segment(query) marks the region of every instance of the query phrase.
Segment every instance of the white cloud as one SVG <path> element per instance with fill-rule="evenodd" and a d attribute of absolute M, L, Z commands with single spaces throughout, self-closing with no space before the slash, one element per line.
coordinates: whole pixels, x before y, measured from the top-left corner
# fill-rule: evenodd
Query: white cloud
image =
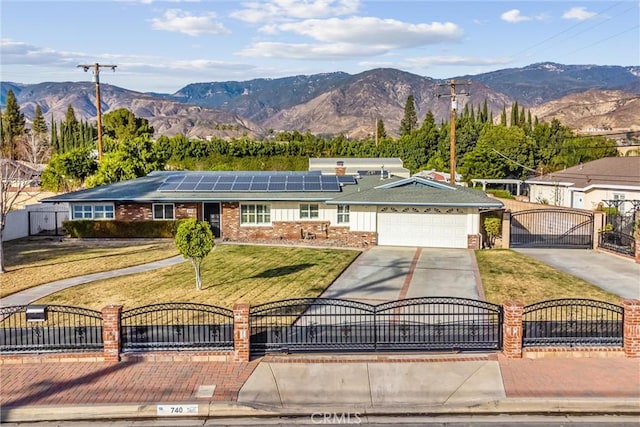
<path fill-rule="evenodd" d="M 229 16 L 246 22 L 257 23 L 281 22 L 296 19 L 316 19 L 353 14 L 357 12 L 360 4 L 360 0 L 269 0 L 271 1 L 249 2 L 241 4 L 245 8 L 234 11 Z"/>
<path fill-rule="evenodd" d="M 375 17 L 354 17 L 345 19 L 333 18 L 325 20 L 307 20 L 294 23 L 288 23 L 265 27 L 266 32 L 290 32 L 309 37 L 321 42 L 334 43 L 356 43 L 364 45 L 384 45 L 393 48 L 405 48 L 450 41 L 458 41 L 462 36 L 462 30 L 455 24 L 449 22 L 445 23 L 434 22 L 430 24 L 412 24 L 391 19 L 382 19 Z"/>
<path fill-rule="evenodd" d="M 598 13 L 587 11 L 585 7 L 574 7 L 569 10 L 565 12 L 562 16 L 563 19 L 570 19 L 577 20 L 581 21 L 590 19 L 596 16 Z"/>
<path fill-rule="evenodd" d="M 511 23 L 517 23 L 536 20 L 536 21 L 540 21 L 544 20 L 548 18 L 547 16 L 543 14 L 534 16 L 530 16 L 522 15 L 520 9 L 513 9 L 508 11 L 501 14 L 500 18 L 504 21 Z"/>
<path fill-rule="evenodd" d="M 205 34 L 227 34 L 231 32 L 221 23 L 215 21 L 216 16 L 215 13 L 207 13 L 200 16 L 196 16 L 179 9 L 171 9 L 164 12 L 163 18 L 155 18 L 151 20 L 152 29 L 183 33 L 192 36 L 199 36 Z"/>
<path fill-rule="evenodd" d="M 385 20 L 372 17 L 355 17 L 344 19 L 333 18 L 325 20 L 308 20 L 292 23 L 265 26 L 260 30 L 265 33 L 274 34 L 282 32 L 289 32 L 308 37 L 320 43 L 257 42 L 237 53 L 241 56 L 322 60 L 327 59 L 342 59 L 385 54 L 395 49 L 409 48 L 445 42 L 458 41 L 462 36 L 462 30 L 456 25 L 452 23 L 412 24 L 389 19 Z"/>

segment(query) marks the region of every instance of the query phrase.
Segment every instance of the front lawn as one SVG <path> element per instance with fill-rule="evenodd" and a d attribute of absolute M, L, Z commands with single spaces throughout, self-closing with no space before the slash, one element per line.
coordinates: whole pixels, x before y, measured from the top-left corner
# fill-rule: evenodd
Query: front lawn
<path fill-rule="evenodd" d="M 541 301 L 564 298 L 583 298 L 610 302 L 616 304 L 620 304 L 622 298 L 599 288 L 570 274 L 559 271 L 523 254 L 511 250 L 494 249 L 476 251 L 476 257 L 484 289 L 486 300 L 493 303 L 501 304 L 508 300 L 517 300 L 522 302 L 526 305 Z"/>
<path fill-rule="evenodd" d="M 202 263 L 202 276 L 203 290 L 197 291 L 195 285 L 195 275 L 190 262 L 149 272 L 101 281 L 75 287 L 50 295 L 38 301 L 37 304 L 60 304 L 77 306 L 99 310 L 108 304 L 124 305 L 126 309 L 163 302 L 194 302 L 232 308 L 234 304 L 240 302 L 254 304 L 299 297 L 317 297 L 360 254 L 355 250 L 221 244 Z"/>
<path fill-rule="evenodd" d="M 82 275 L 129 267 L 176 256 L 178 252 L 172 240 L 106 240 L 66 239 L 62 241 L 55 239 L 44 240 L 18 239 L 3 243 L 6 273 L 0 275 L 0 298 L 41 284 Z"/>

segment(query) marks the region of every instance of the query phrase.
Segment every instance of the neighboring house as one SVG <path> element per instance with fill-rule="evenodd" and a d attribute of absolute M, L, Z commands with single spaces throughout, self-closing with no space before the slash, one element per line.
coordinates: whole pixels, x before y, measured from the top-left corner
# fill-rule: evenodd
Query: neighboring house
<path fill-rule="evenodd" d="M 424 170 L 417 173 L 412 176 L 425 178 L 430 179 L 441 182 L 450 182 L 451 178 L 451 173 L 438 171 L 434 169 Z M 462 175 L 457 173 L 456 174 L 456 183 L 462 183 Z"/>
<path fill-rule="evenodd" d="M 40 185 L 40 177 L 46 165 L 34 164 L 28 162 L 5 159 L 0 159 L 0 176 L 3 182 L 11 187 L 18 187 L 22 188 L 27 187 L 35 187 Z"/>
<path fill-rule="evenodd" d="M 640 157 L 607 157 L 531 179 L 525 181 L 529 186 L 529 196 L 531 202 L 546 203 L 552 205 L 592 210 L 596 209 L 600 203 L 606 200 L 640 200 Z"/>
<path fill-rule="evenodd" d="M 350 175 L 368 175 L 370 174 L 379 175 L 383 169 L 386 174 L 395 176 L 408 178 L 411 175 L 409 169 L 404 168 L 402 160 L 398 158 L 309 158 L 309 171 L 319 171 L 323 174 L 332 174 L 336 173 Z"/>
<path fill-rule="evenodd" d="M 416 177 L 403 178 L 382 174 L 342 175 L 344 169 L 334 167 L 334 175 L 323 174 L 319 171 L 299 172 L 224 172 L 202 171 L 153 172 L 146 177 L 69 193 L 45 199 L 45 203 L 69 202 L 71 219 L 122 220 L 130 221 L 193 218 L 208 220 L 217 238 L 238 242 L 313 239 L 329 239 L 342 246 L 384 245 L 463 248 L 480 248 L 480 210 L 501 208 L 503 204 L 479 191 Z"/>

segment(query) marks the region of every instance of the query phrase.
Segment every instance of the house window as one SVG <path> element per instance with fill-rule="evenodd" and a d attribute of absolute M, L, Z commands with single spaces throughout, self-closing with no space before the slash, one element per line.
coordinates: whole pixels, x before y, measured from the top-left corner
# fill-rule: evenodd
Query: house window
<path fill-rule="evenodd" d="M 623 215 L 624 215 L 625 211 L 625 194 L 619 193 L 613 193 L 613 200 L 617 202 L 615 206 L 618 208 L 618 214 Z"/>
<path fill-rule="evenodd" d="M 300 204 L 300 219 L 315 219 L 319 218 L 319 209 L 318 204 Z"/>
<path fill-rule="evenodd" d="M 72 218 L 75 219 L 91 219 L 93 218 L 93 214 L 92 205 L 74 205 L 73 207 Z"/>
<path fill-rule="evenodd" d="M 114 219 L 114 206 L 109 204 L 110 205 L 94 205 L 91 204 L 87 205 L 73 205 L 72 210 L 72 219 Z"/>
<path fill-rule="evenodd" d="M 338 205 L 337 208 L 337 223 L 340 224 L 348 224 L 350 220 L 350 206 L 348 205 Z"/>
<path fill-rule="evenodd" d="M 175 218 L 174 213 L 174 204 L 153 204 L 153 220 L 172 220 Z"/>
<path fill-rule="evenodd" d="M 270 206 L 267 204 L 241 204 L 241 225 L 270 225 Z"/>
<path fill-rule="evenodd" d="M 94 208 L 94 219 L 114 219 L 114 206 L 112 205 L 95 205 Z"/>

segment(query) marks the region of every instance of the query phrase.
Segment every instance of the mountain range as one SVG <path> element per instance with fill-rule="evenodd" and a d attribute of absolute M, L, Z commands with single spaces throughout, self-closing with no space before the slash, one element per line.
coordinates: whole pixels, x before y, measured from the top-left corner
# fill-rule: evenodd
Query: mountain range
<path fill-rule="evenodd" d="M 375 69 L 352 75 L 341 72 L 294 76 L 283 78 L 189 84 L 173 94 L 139 92 L 101 83 L 101 105 L 103 114 L 118 108 L 127 108 L 137 116 L 148 119 L 158 135 L 184 134 L 190 137 L 262 137 L 272 130 L 298 131 L 326 135 L 344 134 L 349 137 L 359 138 L 374 134 L 376 119 L 383 119 L 388 135 L 397 136 L 407 97 L 413 94 L 419 121 L 431 110 L 438 121 L 448 119 L 451 105 L 449 80 L 438 80 L 394 69 Z M 558 118 L 564 124 L 578 130 L 606 128 L 624 131 L 640 129 L 640 66 L 565 65 L 548 62 L 487 73 L 455 77 L 459 111 L 466 103 L 478 109 L 486 100 L 489 109 L 497 120 L 504 107 L 508 108 L 516 101 L 543 121 Z M 12 89 L 27 119 L 32 118 L 38 103 L 48 120 L 62 120 L 69 105 L 73 106 L 77 119 L 96 120 L 95 85 L 90 82 L 72 82 L 27 84 L 0 81 L 0 102 L 4 106 L 7 90 Z"/>

